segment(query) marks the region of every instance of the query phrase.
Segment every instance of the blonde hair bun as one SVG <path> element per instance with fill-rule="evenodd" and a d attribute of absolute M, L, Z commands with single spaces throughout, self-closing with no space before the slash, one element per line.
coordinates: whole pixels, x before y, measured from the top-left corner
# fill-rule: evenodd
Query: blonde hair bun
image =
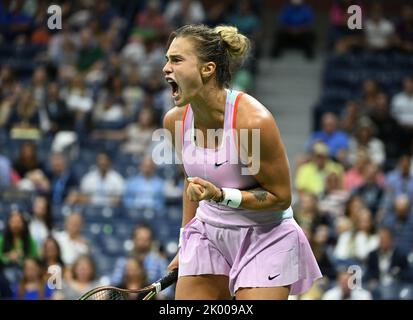
<path fill-rule="evenodd" d="M 214 28 L 215 32 L 219 34 L 223 41 L 226 43 L 229 54 L 232 58 L 239 59 L 244 59 L 248 54 L 250 47 L 250 42 L 248 38 L 242 34 L 238 32 L 238 28 L 231 26 L 218 26 Z"/>

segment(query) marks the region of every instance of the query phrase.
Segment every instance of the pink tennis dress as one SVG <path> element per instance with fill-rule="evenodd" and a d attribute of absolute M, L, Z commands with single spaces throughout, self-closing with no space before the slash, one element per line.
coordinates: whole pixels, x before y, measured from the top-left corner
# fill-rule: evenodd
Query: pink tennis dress
<path fill-rule="evenodd" d="M 239 288 L 256 287 L 274 287 L 291 285 L 290 295 L 300 294 L 308 290 L 316 279 L 322 276 L 308 241 L 303 232 L 294 219 L 291 207 L 284 211 L 253 211 L 241 208 L 236 209 L 209 201 L 201 201 L 194 217 L 184 228 L 182 245 L 179 255 L 179 276 L 208 274 L 225 275 L 229 277 L 229 290 L 233 296 Z M 242 174 L 246 167 L 240 159 L 233 134 L 235 126 L 237 105 L 242 93 L 234 90 L 227 90 L 222 144 L 216 149 L 201 148 L 195 144 L 193 130 L 193 113 L 189 104 L 186 108 L 183 123 L 183 141 L 182 156 L 184 168 L 188 177 L 199 177 L 211 182 L 218 187 L 235 188 L 243 190 L 255 188 L 259 186 L 253 175 Z"/>

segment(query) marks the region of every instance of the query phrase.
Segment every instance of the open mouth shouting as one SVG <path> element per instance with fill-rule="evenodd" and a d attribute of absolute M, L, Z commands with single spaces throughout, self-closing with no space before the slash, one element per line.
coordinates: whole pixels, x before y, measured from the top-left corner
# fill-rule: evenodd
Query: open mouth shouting
<path fill-rule="evenodd" d="M 166 77 L 166 81 L 171 85 L 172 92 L 172 96 L 175 101 L 177 101 L 179 98 L 180 89 L 176 81 L 173 79 L 169 77 Z"/>

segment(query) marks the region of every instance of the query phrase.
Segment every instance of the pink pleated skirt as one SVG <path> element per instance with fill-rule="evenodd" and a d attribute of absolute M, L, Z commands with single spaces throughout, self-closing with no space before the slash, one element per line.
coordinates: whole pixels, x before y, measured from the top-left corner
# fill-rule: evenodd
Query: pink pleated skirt
<path fill-rule="evenodd" d="M 304 294 L 310 288 L 315 280 L 322 277 L 321 273 L 308 241 L 302 230 L 293 218 L 284 219 L 279 224 L 247 227 L 216 227 L 201 221 L 195 217 L 184 227 L 183 240 L 179 255 L 179 276 L 200 275 L 204 274 L 225 275 L 229 277 L 229 289 L 232 295 L 240 288 L 248 288 L 290 286 L 290 295 Z"/>

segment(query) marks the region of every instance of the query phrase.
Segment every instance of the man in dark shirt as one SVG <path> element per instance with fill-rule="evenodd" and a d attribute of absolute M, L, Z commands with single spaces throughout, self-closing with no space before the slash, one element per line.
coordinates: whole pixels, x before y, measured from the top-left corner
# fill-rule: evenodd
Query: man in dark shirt
<path fill-rule="evenodd" d="M 51 132 L 54 133 L 61 131 L 67 130 L 72 131 L 74 130 L 74 123 L 73 125 L 74 116 L 69 111 L 64 100 L 59 97 L 60 93 L 60 89 L 58 83 L 51 83 L 48 88 L 48 94 L 45 107 L 49 118 L 51 123 Z"/>

